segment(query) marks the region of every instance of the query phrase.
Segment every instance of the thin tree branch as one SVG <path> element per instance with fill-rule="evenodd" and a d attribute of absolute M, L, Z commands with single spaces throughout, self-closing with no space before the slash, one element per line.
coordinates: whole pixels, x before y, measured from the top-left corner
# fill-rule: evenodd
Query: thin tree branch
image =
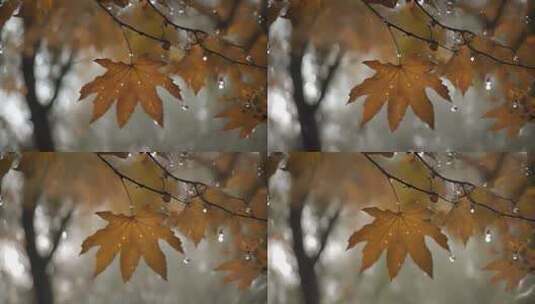
<path fill-rule="evenodd" d="M 325 98 L 326 95 L 337 71 L 345 52 L 341 51 L 337 56 L 335 61 L 329 68 L 327 75 L 324 80 L 323 83 L 318 100 L 313 106 L 314 109 L 318 109 Z"/>
<path fill-rule="evenodd" d="M 171 193 L 165 190 L 161 190 L 145 184 L 133 178 L 128 176 L 120 171 L 116 168 L 107 160 L 103 156 L 96 152 L 97 157 L 108 167 L 120 178 L 128 181 L 143 189 L 162 195 L 162 197 L 169 197 L 186 206 L 189 204 L 189 200 L 182 199 Z M 193 198 L 198 197 L 205 205 L 216 208 L 230 215 L 238 217 L 260 221 L 267 222 L 267 219 L 258 217 L 254 215 L 250 214 L 245 214 L 236 212 L 211 201 L 210 201 L 203 196 L 204 191 L 198 188 L 199 185 L 205 185 L 205 184 L 198 182 L 192 182 L 196 193 L 188 198 Z M 201 186 L 205 189 L 207 189 L 203 186 Z"/>
<path fill-rule="evenodd" d="M 316 264 L 320 258 L 327 245 L 329 237 L 331 234 L 339 218 L 341 212 L 341 208 L 338 208 L 330 219 L 326 229 L 325 229 L 321 235 L 320 240 L 320 247 L 316 254 L 312 258 L 313 264 Z"/>
<path fill-rule="evenodd" d="M 424 8 L 422 4 L 417 1 L 414 2 L 426 16 L 428 16 L 432 23 L 437 25 L 444 29 L 461 34 L 465 45 L 471 50 L 473 54 L 482 56 L 492 60 L 500 64 L 519 67 L 527 69 L 535 69 L 535 66 L 530 66 L 519 63 L 512 61 L 507 61 L 500 59 L 493 55 L 477 49 L 471 43 L 471 38 L 477 36 L 477 34 L 471 31 L 450 26 L 447 25 L 441 22 L 434 16 Z M 514 55 L 515 51 L 514 48 L 497 42 L 493 41 L 494 44 L 502 48 L 510 50 Z M 503 10 L 506 1 L 502 1 L 500 10 Z M 498 15 L 494 22 L 497 22 L 500 16 Z"/>
<path fill-rule="evenodd" d="M 199 44 L 203 49 L 206 53 L 214 55 L 234 64 L 243 65 L 257 68 L 262 69 L 267 69 L 267 67 L 250 62 L 246 62 L 228 57 L 227 55 L 223 54 L 209 48 L 202 44 L 201 40 L 203 40 L 199 38 L 199 33 L 206 34 L 203 30 L 192 29 L 185 27 L 181 26 L 173 22 L 162 12 L 158 9 L 149 1 L 148 2 L 155 11 L 162 16 L 167 23 L 178 29 L 186 31 L 193 33 L 196 40 L 195 44 Z M 126 28 L 142 36 L 168 46 L 171 45 L 171 41 L 162 37 L 159 37 L 138 29 L 135 27 L 123 21 L 116 16 L 109 10 L 106 7 L 101 1 L 95 0 L 100 7 L 111 17 L 113 21 L 117 23 L 122 27 Z"/>
<path fill-rule="evenodd" d="M 464 29 L 457 28 L 446 25 L 438 20 L 421 5 L 418 1 L 413 1 L 431 20 L 432 24 L 435 24 L 446 30 L 459 33 L 463 39 L 463 44 L 469 48 L 473 54 L 487 58 L 497 63 L 510 66 L 520 67 L 526 69 L 535 69 L 535 66 L 530 66 L 515 62 L 514 60 L 508 61 L 503 60 L 493 55 L 480 50 L 474 47 L 469 40 L 477 35 L 471 31 Z M 360 1 L 375 15 L 389 28 L 395 29 L 403 33 L 408 36 L 442 48 L 454 53 L 456 49 L 447 46 L 433 39 L 427 38 L 412 32 L 388 20 L 383 16 L 367 2 L 364 0 Z M 512 47 L 501 44 L 495 41 L 492 41 L 498 46 L 513 51 Z"/>
<path fill-rule="evenodd" d="M 65 77 L 68 73 L 72 67 L 74 58 L 75 56 L 75 51 L 72 51 L 70 54 L 68 59 L 66 63 L 62 64 L 58 75 L 54 81 L 54 91 L 52 96 L 48 102 L 45 106 L 46 111 L 50 111 L 51 107 L 52 108 L 56 101 L 63 86 L 63 82 Z"/>
<path fill-rule="evenodd" d="M 74 208 L 70 208 L 66 215 L 61 219 L 60 225 L 58 229 L 53 233 L 52 238 L 52 247 L 50 251 L 46 257 L 45 256 L 44 260 L 47 265 L 50 262 L 59 246 L 62 236 L 63 233 L 66 229 L 71 219 L 74 212 Z"/>
<path fill-rule="evenodd" d="M 458 185 L 462 188 L 464 195 L 472 204 L 490 211 L 500 216 L 532 222 L 535 222 L 535 218 L 530 218 L 520 215 L 512 214 L 501 211 L 484 203 L 476 201 L 471 195 L 476 186 L 468 182 L 456 180 L 439 175 L 434 168 L 432 172 L 428 167 L 429 171 L 445 181 Z M 381 173 L 387 177 L 397 181 L 409 188 L 426 194 L 431 196 L 435 196 L 445 201 L 454 205 L 458 204 L 458 200 L 451 200 L 435 191 L 427 190 L 412 184 L 390 173 L 384 168 L 367 153 L 362 153 Z M 489 191 L 490 194 L 500 199 L 507 200 L 507 199 Z"/>

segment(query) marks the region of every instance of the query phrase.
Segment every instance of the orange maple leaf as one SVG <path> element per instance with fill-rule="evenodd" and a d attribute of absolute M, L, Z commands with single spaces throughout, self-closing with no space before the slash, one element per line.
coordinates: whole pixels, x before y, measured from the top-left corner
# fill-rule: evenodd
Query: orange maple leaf
<path fill-rule="evenodd" d="M 494 108 L 487 112 L 482 116 L 485 118 L 493 118 L 497 120 L 491 128 L 492 131 L 497 132 L 503 129 L 507 129 L 507 136 L 511 138 L 517 136 L 519 132 L 522 127 L 531 119 L 533 119 L 529 112 L 529 103 L 527 106 L 520 101 L 514 101 L 513 103 L 507 102 L 498 107 Z M 535 108 L 535 102 L 533 102 L 533 108 Z"/>
<path fill-rule="evenodd" d="M 477 225 L 473 216 L 470 211 L 470 203 L 467 199 L 463 199 L 456 204 L 450 211 L 446 217 L 446 221 L 445 224 L 446 228 L 451 235 L 460 240 L 465 245 L 470 237 L 475 233 Z"/>
<path fill-rule="evenodd" d="M 96 257 L 96 263 L 95 276 L 101 273 L 112 261 L 116 255 L 120 252 L 120 268 L 123 281 L 126 282 L 130 279 L 138 264 L 142 255 L 149 267 L 161 276 L 162 278 L 167 279 L 167 273 L 165 256 L 159 247 L 158 240 L 162 239 L 168 242 L 176 251 L 183 252 L 180 239 L 177 238 L 169 228 L 162 226 L 163 216 L 150 210 L 147 206 L 132 216 L 128 216 L 120 214 L 117 215 L 110 212 L 97 212 L 97 215 L 109 222 L 107 226 L 89 237 L 83 242 L 81 253 L 82 255 L 93 247 L 99 247 Z"/>
<path fill-rule="evenodd" d="M 483 268 L 485 270 L 499 272 L 491 278 L 491 282 L 495 284 L 502 280 L 506 281 L 506 290 L 511 291 L 518 286 L 519 283 L 529 272 L 527 268 L 523 266 L 523 264 L 518 261 L 515 261 L 511 258 L 503 258 L 494 261 L 490 263 Z"/>
<path fill-rule="evenodd" d="M 194 200 L 189 204 L 173 219 L 176 224 L 177 228 L 187 237 L 193 241 L 196 246 L 204 238 L 207 227 L 208 229 L 209 219 L 207 214 L 206 214 L 204 205 L 198 200 Z"/>
<path fill-rule="evenodd" d="M 267 262 L 267 255 L 265 249 L 257 250 L 254 258 L 249 255 L 245 258 L 234 259 L 226 262 L 218 266 L 215 270 L 218 271 L 224 271 L 228 272 L 224 279 L 225 282 L 230 282 L 237 281 L 238 286 L 241 290 L 248 288 L 259 275 L 264 272 Z"/>
<path fill-rule="evenodd" d="M 211 69 L 215 65 L 207 60 L 210 58 L 204 54 L 204 51 L 201 46 L 195 44 L 191 49 L 176 65 L 174 68 L 174 72 L 180 76 L 192 89 L 196 95 L 206 83 L 207 78 L 213 74 Z"/>
<path fill-rule="evenodd" d="M 80 92 L 80 101 L 95 92 L 97 95 L 94 101 L 94 109 L 92 118 L 92 122 L 101 117 L 104 113 L 108 111 L 112 104 L 117 100 L 117 120 L 120 127 L 124 126 L 131 116 L 139 101 L 145 112 L 156 122 L 163 127 L 163 108 L 162 101 L 158 95 L 156 88 L 160 86 L 166 89 L 170 94 L 181 100 L 180 88 L 173 83 L 172 79 L 158 70 L 166 64 L 162 62 L 153 60 L 146 57 L 140 57 L 130 64 L 119 62 L 114 62 L 108 59 L 98 59 L 94 61 L 109 70 L 105 74 L 96 78 L 91 82 L 83 86 Z"/>
<path fill-rule="evenodd" d="M 472 84 L 473 78 L 475 73 L 474 68 L 474 64 L 471 59 L 470 49 L 466 46 L 463 46 L 458 52 L 453 55 L 444 67 L 444 76 L 450 80 L 454 86 L 458 87 L 464 95 L 468 89 Z"/>
<path fill-rule="evenodd" d="M 217 118 L 228 118 L 229 122 L 224 126 L 224 130 L 229 130 L 239 128 L 240 130 L 240 137 L 244 138 L 251 134 L 256 126 L 263 122 L 267 119 L 267 105 L 266 96 L 264 91 L 249 87 L 242 87 L 237 97 L 237 102 L 233 105 L 215 116 Z"/>
<path fill-rule="evenodd" d="M 368 242 L 363 250 L 363 261 L 361 267 L 361 272 L 373 265 L 379 258 L 382 252 L 387 249 L 387 266 L 391 280 L 396 277 L 408 253 L 416 264 L 431 277 L 433 276 L 433 269 L 432 256 L 425 243 L 424 237 L 428 236 L 434 239 L 440 246 L 449 251 L 448 240 L 438 227 L 430 223 L 427 210 L 419 207 L 403 212 L 394 212 L 387 210 L 381 210 L 375 207 L 362 209 L 367 213 L 375 218 L 373 222 L 364 226 L 363 228 L 353 233 L 349 239 L 347 249 L 350 249 L 360 242 Z"/>
<path fill-rule="evenodd" d="M 397 129 L 409 106 L 420 119 L 425 122 L 432 128 L 434 128 L 434 115 L 433 106 L 426 94 L 425 90 L 428 86 L 433 89 L 446 100 L 450 100 L 447 87 L 443 85 L 437 74 L 432 74 L 433 64 L 417 57 L 413 56 L 406 59 L 404 63 L 400 65 L 396 65 L 388 63 L 383 64 L 378 61 L 367 61 L 363 63 L 378 72 L 372 77 L 367 79 L 361 84 L 356 86 L 351 90 L 348 103 L 355 101 L 360 96 L 368 95 L 364 104 L 363 119 L 360 125 L 364 125 L 376 115 L 386 102 L 388 102 L 388 120 L 390 128 L 393 131 Z"/>

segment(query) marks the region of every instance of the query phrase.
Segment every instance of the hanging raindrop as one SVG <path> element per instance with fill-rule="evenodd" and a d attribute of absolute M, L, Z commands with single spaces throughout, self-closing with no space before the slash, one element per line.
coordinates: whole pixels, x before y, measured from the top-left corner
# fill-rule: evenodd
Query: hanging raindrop
<path fill-rule="evenodd" d="M 222 90 L 223 89 L 225 88 L 225 84 L 224 79 L 220 78 L 218 81 L 218 89 Z"/>
<path fill-rule="evenodd" d="M 472 214 L 476 213 L 475 212 L 475 210 L 474 206 L 470 206 L 469 212 Z"/>
<path fill-rule="evenodd" d="M 485 234 L 485 241 L 486 243 L 490 243 L 492 240 L 492 235 L 490 231 L 491 230 L 487 230 Z"/>
<path fill-rule="evenodd" d="M 489 91 L 492 90 L 492 81 L 490 79 L 486 79 L 485 82 L 485 90 Z"/>

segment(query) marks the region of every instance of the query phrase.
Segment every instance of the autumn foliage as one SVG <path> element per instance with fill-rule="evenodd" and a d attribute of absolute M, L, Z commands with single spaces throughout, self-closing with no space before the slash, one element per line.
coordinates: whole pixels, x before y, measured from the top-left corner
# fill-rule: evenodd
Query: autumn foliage
<path fill-rule="evenodd" d="M 267 38 L 266 33 L 265 2 L 224 0 L 208 4 L 198 1 L 175 3 L 171 1 L 83 0 L 78 1 L 48 0 L 44 1 L 8 0 L 2 4 L 0 14 L 0 31 L 7 20 L 21 18 L 25 28 L 24 52 L 29 56 L 38 52 L 42 44 L 54 50 L 62 48 L 71 51 L 73 56 L 93 57 L 94 61 L 107 70 L 104 74 L 85 84 L 80 91 L 80 99 L 94 104 L 92 122 L 101 117 L 116 103 L 117 120 L 119 127 L 124 127 L 139 103 L 147 115 L 158 125 L 162 126 L 165 107 L 180 107 L 185 110 L 189 109 L 188 100 L 183 100 L 180 92 L 187 88 L 196 95 L 204 88 L 219 90 L 218 97 L 222 109 L 216 117 L 227 121 L 226 130 L 238 129 L 241 137 L 246 137 L 259 125 L 266 121 L 267 102 L 265 89 L 267 62 L 266 57 Z M 163 105 L 160 87 L 168 91 L 176 101 Z M 26 93 L 23 88 L 14 87 L 10 79 L 3 89 Z M 65 29 L 60 35 L 54 34 L 58 25 Z M 59 78 L 56 85 L 61 86 L 63 78 Z M 178 84 L 179 77 L 185 85 Z"/>
<path fill-rule="evenodd" d="M 216 240 L 226 245 L 223 254 L 229 257 L 213 269 L 222 272 L 225 281 L 235 283 L 242 290 L 248 289 L 256 279 L 264 275 L 267 269 L 267 194 L 263 169 L 264 161 L 252 154 L 234 154 L 142 153 L 138 154 L 122 153 L 35 153 L 7 153 L 0 161 L 0 173 L 2 177 L 12 171 L 22 173 L 26 179 L 24 208 L 35 208 L 35 200 L 43 195 L 48 199 L 59 197 L 77 197 L 87 205 L 76 208 L 97 208 L 96 215 L 107 223 L 82 242 L 80 255 L 96 254 L 94 275 L 97 276 L 107 269 L 116 257 L 120 260 L 119 266 L 122 279 L 125 283 L 131 279 L 142 260 L 158 275 L 167 281 L 167 265 L 189 261 L 188 253 L 183 244 L 190 241 L 196 247 L 200 242 Z M 185 162 L 205 172 L 215 182 L 209 183 L 189 179 L 179 173 Z M 162 250 L 163 240 L 177 253 L 166 257 Z M 103 204 L 110 199 L 113 204 Z"/>
<path fill-rule="evenodd" d="M 480 266 L 481 270 L 494 272 L 492 282 L 497 283 L 505 281 L 507 290 L 511 291 L 517 288 L 521 280 L 533 273 L 535 249 L 532 242 L 535 213 L 533 206 L 533 156 L 520 153 L 497 154 L 455 153 L 353 153 L 349 154 L 329 153 L 303 153 L 293 152 L 287 159 L 279 160 L 279 170 L 291 176 L 291 187 L 288 194 L 289 208 L 298 209 L 303 205 L 311 205 L 320 210 L 328 209 L 331 201 L 340 201 L 342 209 L 351 217 L 356 215 L 351 210 L 356 207 L 369 216 L 371 222 L 354 229 L 347 239 L 347 250 L 353 250 L 363 243 L 360 270 L 364 271 L 375 265 L 385 251 L 389 279 L 394 280 L 407 261 L 407 255 L 424 272 L 431 277 L 438 275 L 433 272 L 433 258 L 429 247 L 431 239 L 448 253 L 451 262 L 455 262 L 455 254 L 449 250 L 453 242 L 466 246 L 467 242 L 481 238 L 485 243 L 494 245 L 486 252 L 494 257 L 492 261 Z M 464 167 L 474 172 L 463 178 L 452 178 L 454 171 Z"/>

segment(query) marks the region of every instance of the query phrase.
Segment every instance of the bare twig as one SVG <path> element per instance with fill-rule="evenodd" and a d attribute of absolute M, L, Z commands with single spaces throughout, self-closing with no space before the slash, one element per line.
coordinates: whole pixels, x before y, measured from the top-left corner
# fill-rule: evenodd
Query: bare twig
<path fill-rule="evenodd" d="M 189 205 L 189 200 L 182 199 L 171 193 L 165 190 L 157 189 L 151 186 L 145 184 L 123 173 L 116 168 L 105 158 L 100 154 L 96 153 L 97 157 L 118 176 L 121 180 L 125 180 L 143 189 L 162 195 L 162 197 L 168 197 L 177 201 L 185 206 Z M 201 189 L 206 189 L 207 185 L 203 183 L 199 182 L 190 181 L 183 179 L 185 183 L 192 184 L 194 187 L 195 193 L 188 198 L 199 198 L 202 202 L 208 206 L 216 208 L 230 215 L 243 218 L 265 222 L 267 222 L 267 219 L 258 217 L 252 214 L 248 214 L 236 212 L 209 200 L 203 196 L 204 191 Z M 228 196 L 226 197 L 233 198 L 232 197 Z M 161 168 L 166 168 L 162 166 Z"/>
<path fill-rule="evenodd" d="M 532 222 L 535 222 L 535 218 L 529 218 L 521 215 L 506 213 L 484 203 L 476 201 L 472 196 L 472 192 L 476 187 L 474 184 L 464 181 L 455 180 L 444 176 L 437 172 L 431 165 L 425 166 L 433 175 L 438 177 L 447 182 L 460 186 L 463 191 L 463 197 L 465 197 L 474 205 L 488 210 L 500 216 L 521 220 Z M 448 198 L 433 190 L 427 190 L 415 185 L 396 176 L 391 173 L 384 168 L 367 153 L 362 154 L 386 177 L 394 180 L 406 186 L 407 188 L 424 193 L 428 195 L 437 197 L 445 201 L 454 205 L 458 204 L 458 200 L 453 200 Z M 489 194 L 503 200 L 511 201 L 510 199 L 502 197 L 495 193 L 489 191 Z M 421 157 L 418 154 L 417 157 Z"/>

